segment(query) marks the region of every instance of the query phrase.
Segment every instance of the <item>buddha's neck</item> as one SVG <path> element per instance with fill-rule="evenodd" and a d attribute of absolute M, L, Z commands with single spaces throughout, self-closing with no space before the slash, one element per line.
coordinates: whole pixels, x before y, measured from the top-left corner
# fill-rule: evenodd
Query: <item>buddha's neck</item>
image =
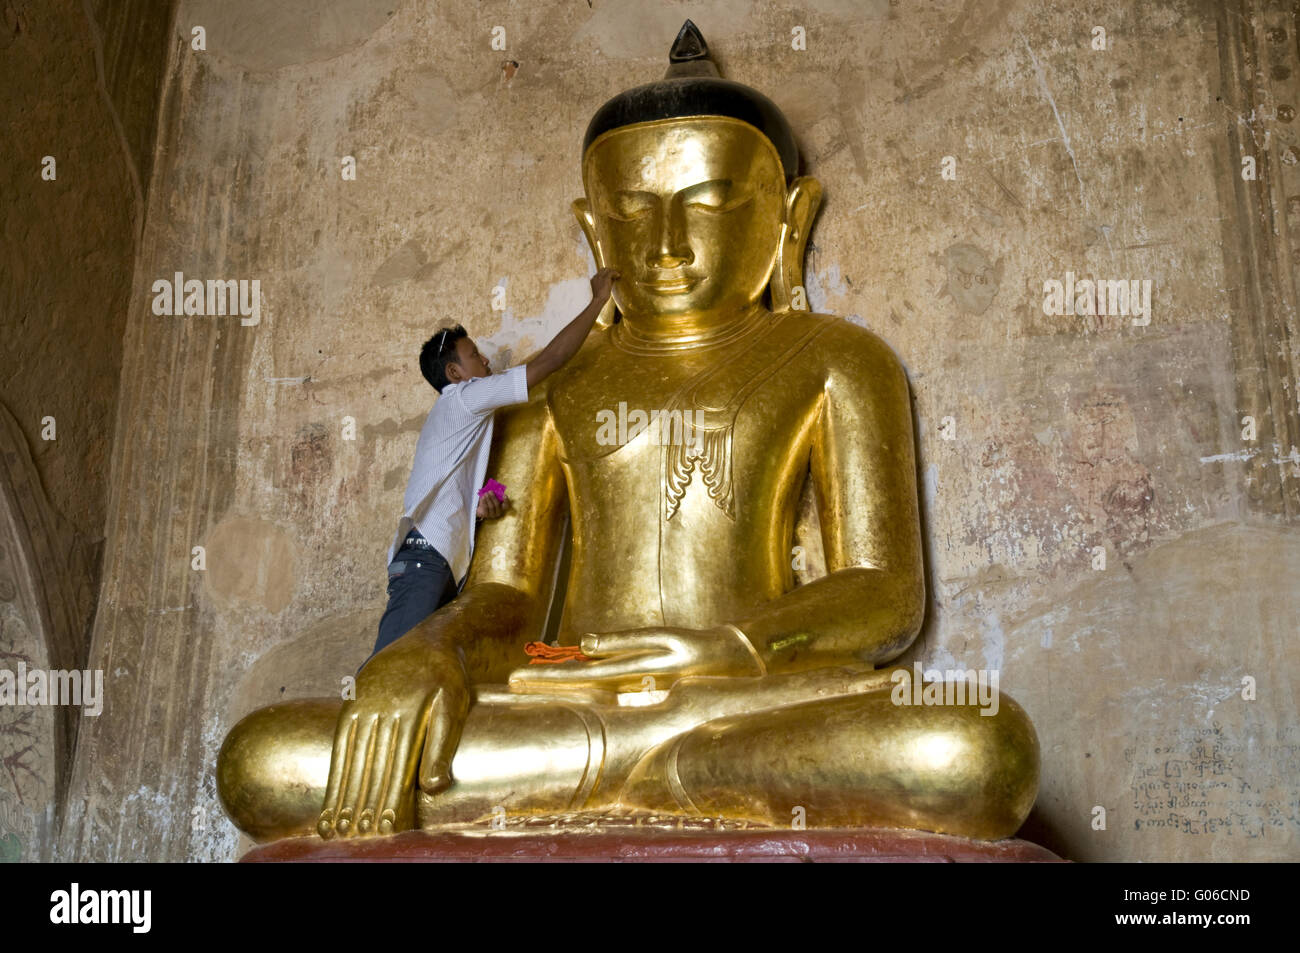
<path fill-rule="evenodd" d="M 617 342 L 637 349 L 658 350 L 682 350 L 709 347 L 728 342 L 744 335 L 755 328 L 767 315 L 761 300 L 745 308 L 725 315 L 711 314 L 664 315 L 624 314 L 613 329 Z"/>

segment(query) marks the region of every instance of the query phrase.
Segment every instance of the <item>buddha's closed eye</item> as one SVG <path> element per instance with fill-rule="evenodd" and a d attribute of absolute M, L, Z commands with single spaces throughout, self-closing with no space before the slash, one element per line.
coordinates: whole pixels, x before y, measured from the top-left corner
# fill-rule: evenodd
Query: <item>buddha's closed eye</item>
<path fill-rule="evenodd" d="M 713 212 L 729 212 L 746 204 L 754 197 L 751 190 L 728 179 L 714 179 L 682 190 L 679 194 L 684 204 L 689 208 Z"/>
<path fill-rule="evenodd" d="M 753 199 L 752 189 L 737 184 L 729 179 L 714 179 L 694 185 L 678 191 L 673 199 L 681 202 L 686 208 L 713 213 L 725 213 L 741 207 Z M 620 190 L 610 194 L 606 209 L 608 217 L 625 222 L 634 221 L 654 211 L 661 201 L 656 193 L 639 190 Z"/>
<path fill-rule="evenodd" d="M 658 198 L 652 193 L 644 191 L 622 190 L 613 193 L 610 197 L 606 213 L 609 217 L 619 221 L 632 221 L 642 217 L 653 211 L 658 202 Z"/>

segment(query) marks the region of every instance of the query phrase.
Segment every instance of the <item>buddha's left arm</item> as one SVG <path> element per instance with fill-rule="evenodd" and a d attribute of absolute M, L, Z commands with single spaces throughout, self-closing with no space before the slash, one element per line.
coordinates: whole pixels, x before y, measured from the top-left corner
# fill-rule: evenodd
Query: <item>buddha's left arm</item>
<path fill-rule="evenodd" d="M 888 346 L 874 337 L 852 333 L 850 347 L 836 348 L 833 366 L 828 367 L 819 416 L 813 434 L 811 462 L 828 575 L 781 596 L 747 618 L 732 620 L 747 636 L 771 672 L 791 671 L 855 661 L 883 664 L 901 654 L 917 636 L 924 613 L 924 587 L 913 431 L 908 384 L 902 367 Z"/>

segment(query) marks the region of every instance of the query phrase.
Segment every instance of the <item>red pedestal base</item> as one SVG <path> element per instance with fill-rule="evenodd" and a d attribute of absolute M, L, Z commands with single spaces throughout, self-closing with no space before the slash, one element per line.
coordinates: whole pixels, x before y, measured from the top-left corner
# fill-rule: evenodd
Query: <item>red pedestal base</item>
<path fill-rule="evenodd" d="M 1054 853 L 1030 842 L 1016 839 L 988 842 L 923 832 L 876 829 L 830 830 L 802 830 L 757 829 L 707 832 L 684 830 L 628 830 L 532 831 L 479 829 L 471 831 L 437 832 L 410 831 L 394 836 L 325 841 L 315 836 L 286 839 L 251 850 L 241 862 L 862 862 L 1063 862 Z"/>

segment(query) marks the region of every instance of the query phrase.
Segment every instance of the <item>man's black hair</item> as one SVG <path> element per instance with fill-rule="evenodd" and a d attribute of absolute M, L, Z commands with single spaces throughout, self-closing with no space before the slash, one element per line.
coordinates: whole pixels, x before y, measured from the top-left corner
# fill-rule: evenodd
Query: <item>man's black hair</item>
<path fill-rule="evenodd" d="M 425 342 L 421 351 L 419 361 L 422 374 L 431 385 L 440 393 L 450 382 L 446 374 L 446 365 L 454 360 L 459 366 L 457 343 L 460 339 L 468 337 L 467 331 L 460 324 L 455 326 L 441 329 Z"/>

